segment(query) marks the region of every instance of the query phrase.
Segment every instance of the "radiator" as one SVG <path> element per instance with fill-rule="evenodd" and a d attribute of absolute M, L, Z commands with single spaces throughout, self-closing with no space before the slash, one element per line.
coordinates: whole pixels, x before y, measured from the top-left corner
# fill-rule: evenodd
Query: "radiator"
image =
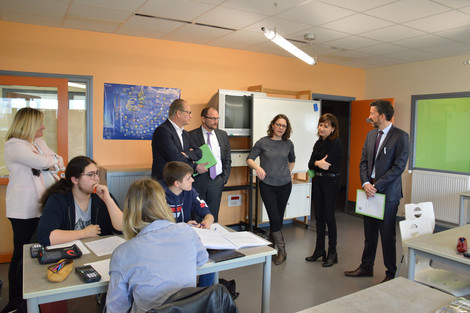
<path fill-rule="evenodd" d="M 417 170 L 412 170 L 412 186 L 411 203 L 417 203 L 431 201 L 433 204 L 436 220 L 455 224 L 459 223 L 460 192 L 465 192 L 470 190 L 470 176 L 445 173 L 441 173 Z"/>
<path fill-rule="evenodd" d="M 121 209 L 123 209 L 124 205 L 125 198 L 129 185 L 136 180 L 147 178 L 150 178 L 150 170 L 145 172 L 110 172 L 106 173 L 107 186 L 111 194 L 115 197 L 118 202 Z"/>

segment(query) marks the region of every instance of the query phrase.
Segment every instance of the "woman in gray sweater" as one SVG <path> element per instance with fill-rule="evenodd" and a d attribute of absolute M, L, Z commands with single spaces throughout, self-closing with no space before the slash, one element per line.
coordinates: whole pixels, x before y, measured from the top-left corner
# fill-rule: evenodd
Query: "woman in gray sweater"
<path fill-rule="evenodd" d="M 247 163 L 249 167 L 255 170 L 260 181 L 259 185 L 261 197 L 266 208 L 270 222 L 270 234 L 279 251 L 274 258 L 274 263 L 278 265 L 284 262 L 286 258 L 285 244 L 282 232 L 283 218 L 286 207 L 292 188 L 292 175 L 291 173 L 295 163 L 295 155 L 293 142 L 289 140 L 292 129 L 288 117 L 282 114 L 278 114 L 273 119 L 269 125 L 267 132 L 268 136 L 263 137 L 256 142 L 252 150 L 247 158 Z M 260 156 L 260 166 L 253 161 Z"/>

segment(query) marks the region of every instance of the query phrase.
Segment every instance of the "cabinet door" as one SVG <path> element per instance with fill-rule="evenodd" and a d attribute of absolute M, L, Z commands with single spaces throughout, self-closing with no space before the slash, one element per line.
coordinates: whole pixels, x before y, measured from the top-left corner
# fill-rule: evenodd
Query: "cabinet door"
<path fill-rule="evenodd" d="M 310 201 L 311 193 L 311 183 L 294 183 L 292 186 L 292 190 L 286 208 L 284 219 L 286 219 L 310 215 L 310 211 L 311 199 Z M 269 222 L 269 220 L 266 209 L 264 203 L 260 201 L 261 206 L 262 205 L 260 217 L 262 223 Z"/>

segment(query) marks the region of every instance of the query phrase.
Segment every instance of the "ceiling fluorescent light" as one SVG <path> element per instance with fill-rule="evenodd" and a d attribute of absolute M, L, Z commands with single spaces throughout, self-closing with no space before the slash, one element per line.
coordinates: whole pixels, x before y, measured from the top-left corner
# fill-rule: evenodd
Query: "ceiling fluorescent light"
<path fill-rule="evenodd" d="M 266 37 L 267 38 L 276 44 L 298 58 L 310 65 L 314 65 L 316 63 L 314 58 L 308 55 L 304 52 L 288 41 L 283 37 L 274 31 L 263 27 L 261 29 Z"/>

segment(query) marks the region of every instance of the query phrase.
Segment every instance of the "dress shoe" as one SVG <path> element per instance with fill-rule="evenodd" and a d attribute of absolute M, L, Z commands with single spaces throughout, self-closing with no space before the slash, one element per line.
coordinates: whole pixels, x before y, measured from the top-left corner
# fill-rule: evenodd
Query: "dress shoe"
<path fill-rule="evenodd" d="M 336 253 L 328 253 L 328 257 L 327 257 L 326 261 L 323 262 L 322 266 L 325 267 L 330 267 L 334 264 L 337 264 L 338 262 L 338 254 Z"/>
<path fill-rule="evenodd" d="M 392 278 L 386 276 L 381 283 L 383 283 L 391 280 Z"/>
<path fill-rule="evenodd" d="M 356 270 L 350 271 L 345 271 L 344 274 L 345 276 L 352 277 L 372 277 L 373 275 L 373 271 L 366 271 L 364 270 L 360 267 L 359 266 Z"/>
<path fill-rule="evenodd" d="M 318 258 L 322 257 L 322 261 L 325 262 L 326 262 L 326 254 L 325 250 L 319 250 L 315 249 L 314 254 L 313 252 L 312 256 L 306 257 L 305 260 L 311 262 L 315 262 Z"/>

